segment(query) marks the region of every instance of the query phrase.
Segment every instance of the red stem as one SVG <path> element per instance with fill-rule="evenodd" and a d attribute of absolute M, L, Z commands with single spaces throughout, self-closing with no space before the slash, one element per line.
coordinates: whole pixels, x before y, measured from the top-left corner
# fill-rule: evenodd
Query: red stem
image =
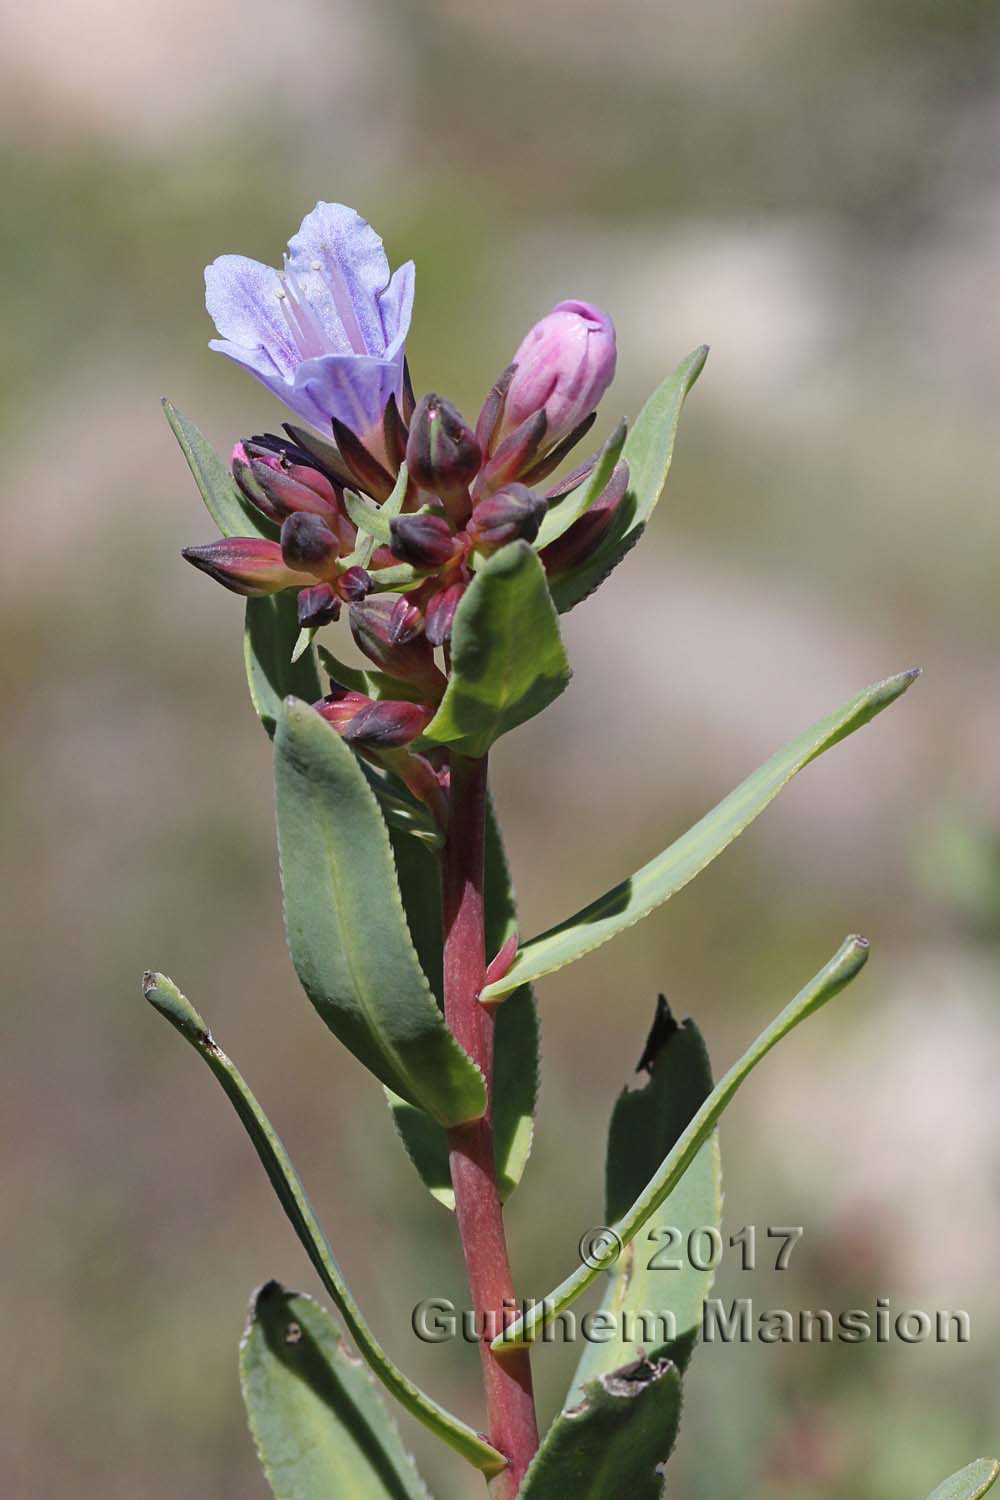
<path fill-rule="evenodd" d="M 514 1348 L 497 1357 L 490 1348 L 491 1339 L 515 1317 L 513 1287 L 496 1176 L 491 1106 L 481 1120 L 449 1130 L 450 1163 L 457 1218 L 480 1341 L 490 1442 L 509 1459 L 509 1467 L 491 1483 L 494 1500 L 515 1500 L 526 1470 L 539 1445 L 528 1348 Z M 488 760 L 452 756 L 449 825 L 442 857 L 445 1016 L 452 1033 L 482 1070 L 491 1102 L 494 1018 L 477 1000 L 485 980 L 484 901 L 484 847 Z"/>

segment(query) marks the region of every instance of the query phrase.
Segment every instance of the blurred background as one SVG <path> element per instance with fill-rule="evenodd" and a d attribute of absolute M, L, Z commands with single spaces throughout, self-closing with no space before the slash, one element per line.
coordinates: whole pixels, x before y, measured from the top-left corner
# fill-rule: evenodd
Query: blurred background
<path fill-rule="evenodd" d="M 201 268 L 222 251 L 274 261 L 317 197 L 355 205 L 384 235 L 392 264 L 416 259 L 418 299 L 409 350 L 417 386 L 445 391 L 471 415 L 529 324 L 563 296 L 593 299 L 615 316 L 622 358 L 598 436 L 702 340 L 713 352 L 685 413 L 670 486 L 641 549 L 565 625 L 576 677 L 567 695 L 495 754 L 495 784 L 529 935 L 575 908 L 649 857 L 789 737 L 875 679 L 920 662 L 925 678 L 879 722 L 808 770 L 737 845 L 655 918 L 543 987 L 544 1070 L 537 1150 L 508 1216 L 519 1285 L 539 1295 L 570 1268 L 582 1228 L 601 1222 L 605 1121 L 638 1057 L 659 989 L 704 1029 L 719 1072 L 852 929 L 871 937 L 874 957 L 860 983 L 772 1057 L 725 1117 L 726 1226 L 804 1225 L 788 1272 L 721 1270 L 720 1293 L 768 1306 L 966 1309 L 969 1345 L 704 1348 L 693 1366 L 671 1493 L 909 1500 L 1000 1439 L 996 1242 L 1000 1233 L 998 648 L 997 265 L 1000 249 L 1000 16 L 980 0 L 708 0 L 416 5 L 403 0 L 174 1 L 39 0 L 0 19 L 5 494 L 2 663 L 15 704 L 2 745 L 7 1022 L 3 1116 L 5 1492 L 24 1500 L 266 1496 L 241 1414 L 235 1352 L 250 1289 L 272 1275 L 315 1292 L 315 1282 L 217 1086 L 138 997 L 142 969 L 164 967 L 207 1015 L 282 1130 L 374 1328 L 411 1374 L 478 1424 L 475 1349 L 414 1344 L 408 1316 L 420 1296 L 464 1296 L 451 1218 L 428 1199 L 398 1146 L 378 1089 L 327 1034 L 298 989 L 283 949 L 267 750 L 242 683 L 240 605 L 176 555 L 214 533 L 158 407 L 166 393 L 223 449 L 283 415 L 252 379 L 208 351 Z M 404 1419 L 404 1431 L 438 1500 L 479 1495 L 481 1482 Z M 549 1347 L 536 1360 L 543 1414 L 557 1410 L 576 1352 Z"/>

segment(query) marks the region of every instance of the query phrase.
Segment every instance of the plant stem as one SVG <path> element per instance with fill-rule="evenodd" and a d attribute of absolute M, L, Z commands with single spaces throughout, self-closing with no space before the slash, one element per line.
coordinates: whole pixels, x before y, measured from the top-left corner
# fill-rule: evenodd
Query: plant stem
<path fill-rule="evenodd" d="M 446 1021 L 457 1040 L 484 1072 L 489 1102 L 487 1113 L 481 1120 L 449 1130 L 450 1164 L 458 1224 L 480 1342 L 490 1442 L 509 1459 L 509 1468 L 494 1480 L 490 1490 L 497 1500 L 514 1500 L 538 1443 L 528 1348 L 516 1347 L 498 1356 L 490 1348 L 491 1339 L 517 1316 L 496 1174 L 492 1119 L 493 1016 L 477 999 L 485 981 L 484 898 L 484 850 L 487 789 L 487 758 L 471 759 L 452 754 L 449 824 L 442 859 L 444 939 L 444 996 Z"/>

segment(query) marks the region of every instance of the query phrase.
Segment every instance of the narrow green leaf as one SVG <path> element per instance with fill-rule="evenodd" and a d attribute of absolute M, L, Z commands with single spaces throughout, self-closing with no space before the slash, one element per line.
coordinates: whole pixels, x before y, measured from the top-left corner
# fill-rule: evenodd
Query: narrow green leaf
<path fill-rule="evenodd" d="M 684 1176 L 744 1080 L 782 1038 L 842 990 L 858 973 L 868 958 L 868 942 L 855 936 L 847 938 L 835 955 L 771 1023 L 737 1063 L 733 1065 L 699 1109 L 645 1187 L 610 1228 L 623 1248 L 628 1247 Z M 511 1344 L 530 1343 L 601 1274 L 600 1265 L 581 1264 L 563 1283 L 495 1339 L 492 1347 L 500 1352 Z"/>
<path fill-rule="evenodd" d="M 168 400 L 163 399 L 163 409 L 200 491 L 205 504 L 223 536 L 255 536 L 273 540 L 280 534 L 278 528 L 244 498 L 229 470 L 196 426 L 179 412 Z"/>
<path fill-rule="evenodd" d="M 974 1461 L 942 1482 L 932 1493 L 928 1500 L 978 1500 L 990 1490 L 1000 1475 L 1000 1461 L 994 1458 L 981 1458 Z"/>
<path fill-rule="evenodd" d="M 574 1381 L 577 1388 L 645 1353 L 653 1362 L 666 1355 L 682 1367 L 701 1330 L 703 1305 L 714 1279 L 714 1264 L 721 1246 L 720 1232 L 722 1197 L 718 1131 L 712 1130 L 686 1172 L 648 1221 L 642 1234 L 632 1241 L 606 1273 L 606 1291 L 600 1310 L 607 1315 L 605 1330 L 615 1329 L 613 1339 L 585 1343 Z M 668 1018 L 657 1022 L 664 1034 L 651 1064 L 651 1073 L 643 1088 L 623 1091 L 617 1100 L 610 1125 L 606 1172 L 606 1224 L 616 1223 L 642 1191 L 712 1091 L 712 1076 L 707 1051 L 698 1029 L 690 1019 L 679 1025 Z"/>
<path fill-rule="evenodd" d="M 302 627 L 299 632 L 291 654 L 291 661 L 295 663 L 308 652 L 313 643 L 318 627 Z"/>
<path fill-rule="evenodd" d="M 623 420 L 607 440 L 590 475 L 579 487 L 552 504 L 543 519 L 533 546 L 540 552 L 559 537 L 587 512 L 600 496 L 610 480 L 625 443 L 627 427 Z"/>
<path fill-rule="evenodd" d="M 430 574 L 432 570 L 426 568 L 419 568 L 411 564 L 402 563 L 371 571 L 372 593 L 389 592 L 406 592 L 420 586 Z"/>
<path fill-rule="evenodd" d="M 165 975 L 147 972 L 142 983 L 144 995 L 206 1062 L 231 1102 L 308 1257 L 339 1312 L 362 1358 L 401 1405 L 456 1451 L 488 1475 L 506 1467 L 502 1456 L 466 1425 L 445 1411 L 408 1380 L 389 1358 L 374 1337 L 348 1287 L 328 1241 L 282 1143 L 236 1066 L 215 1042 L 203 1018 Z"/>
<path fill-rule="evenodd" d="M 513 994 L 498 1011 L 495 1025 L 493 1111 L 495 1157 L 501 1197 L 505 1200 L 520 1182 L 531 1150 L 539 1071 L 537 1010 L 531 988 L 526 985 Z M 410 839 L 394 837 L 393 843 L 403 903 L 421 964 L 437 996 L 441 995 L 442 934 L 439 878 L 435 860 Z M 426 1112 L 390 1094 L 389 1101 L 395 1122 L 410 1157 L 435 1200 L 453 1211 L 454 1203 L 446 1133 Z M 516 928 L 516 909 L 510 875 L 493 806 L 488 807 L 485 861 L 485 918 L 487 954 L 494 955 Z"/>
<path fill-rule="evenodd" d="M 377 802 L 352 751 L 312 708 L 292 698 L 281 707 L 275 740 L 275 789 L 279 847 L 288 945 L 300 982 L 322 1018 L 343 1044 L 388 1087 L 447 1126 L 480 1117 L 487 1105 L 481 1072 L 458 1045 L 445 1024 L 417 958 L 402 905 L 388 834 Z"/>
<path fill-rule="evenodd" d="M 430 1500 L 426 1490 L 367 1371 L 345 1345 L 335 1323 L 320 1305 L 305 1295 L 291 1293 L 272 1280 L 256 1293 L 240 1349 L 241 1386 L 251 1432 L 263 1467 L 276 1500 L 328 1500 L 332 1494 L 350 1495 L 353 1500 Z"/>
<path fill-rule="evenodd" d="M 666 1359 L 655 1361 L 643 1360 L 602 1376 L 588 1386 L 579 1405 L 562 1412 L 547 1433 L 519 1491 L 520 1500 L 656 1500 L 663 1494 L 663 1467 L 675 1444 L 681 1409 L 681 1384 L 677 1368 Z"/>
<path fill-rule="evenodd" d="M 625 442 L 622 456 L 630 466 L 629 486 L 612 524 L 594 552 L 583 564 L 551 582 L 552 596 L 558 612 L 563 614 L 590 595 L 607 577 L 639 539 L 663 491 L 673 458 L 677 429 L 684 400 L 700 374 L 708 354 L 707 346 L 701 346 L 685 359 L 648 399 Z"/>
<path fill-rule="evenodd" d="M 282 703 L 290 695 L 311 703 L 323 696 L 314 651 L 308 647 L 293 661 L 293 652 L 299 633 L 295 591 L 284 591 L 277 594 L 247 600 L 244 633 L 244 658 L 251 699 L 262 724 L 269 736 L 273 737 Z"/>
<path fill-rule="evenodd" d="M 456 611 L 452 635 L 451 676 L 442 701 L 420 744 L 447 745 L 460 754 L 476 757 L 484 755 L 496 739 L 537 714 L 566 688 L 570 674 L 541 561 L 528 543 L 521 541 L 502 548 L 485 562 L 468 587 Z"/>
<path fill-rule="evenodd" d="M 823 719 L 777 753 L 680 838 L 634 874 L 565 921 L 530 941 L 520 950 L 507 976 L 483 989 L 482 1000 L 493 1001 L 523 982 L 534 982 L 589 953 L 651 913 L 702 871 L 763 811 L 789 780 L 812 760 L 867 723 L 902 694 L 920 672 L 917 668 L 873 685 L 828 718 Z"/>

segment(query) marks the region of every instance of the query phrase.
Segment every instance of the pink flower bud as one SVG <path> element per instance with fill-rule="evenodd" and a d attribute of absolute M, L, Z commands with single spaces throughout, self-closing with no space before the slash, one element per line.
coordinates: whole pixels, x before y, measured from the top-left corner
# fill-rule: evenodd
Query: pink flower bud
<path fill-rule="evenodd" d="M 301 586 L 305 581 L 302 571 L 290 568 L 284 560 L 281 547 L 277 542 L 256 538 L 224 538 L 212 543 L 183 549 L 181 556 L 235 593 L 248 597 L 263 597 L 289 587 Z"/>
<path fill-rule="evenodd" d="M 616 362 L 615 330 L 611 319 L 591 304 L 580 301 L 561 302 L 528 332 L 514 355 L 514 374 L 507 389 L 502 416 L 494 436 L 494 447 L 536 413 L 544 409 L 546 418 L 545 445 L 554 446 L 594 411 L 614 377 Z"/>

